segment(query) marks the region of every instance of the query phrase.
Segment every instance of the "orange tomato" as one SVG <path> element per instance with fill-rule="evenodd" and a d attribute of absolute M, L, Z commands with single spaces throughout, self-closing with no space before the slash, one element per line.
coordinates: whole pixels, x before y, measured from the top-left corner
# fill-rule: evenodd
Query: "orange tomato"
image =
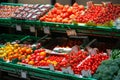
<path fill-rule="evenodd" d="M 22 55 L 18 57 L 19 59 L 20 60 L 25 59 L 26 56 L 24 55 Z"/>
<path fill-rule="evenodd" d="M 22 52 L 26 52 L 27 47 L 26 49 L 26 47 L 22 47 L 21 50 Z"/>
<path fill-rule="evenodd" d="M 32 53 L 32 49 L 31 48 L 27 48 L 29 49 L 26 49 L 26 53 L 28 54 Z"/>
<path fill-rule="evenodd" d="M 13 58 L 18 58 L 18 54 L 14 54 Z"/>
<path fill-rule="evenodd" d="M 28 64 L 33 65 L 34 65 L 34 61 L 29 61 Z"/>
<path fill-rule="evenodd" d="M 32 56 L 28 55 L 27 58 L 28 59 Z"/>
<path fill-rule="evenodd" d="M 13 58 L 12 54 L 11 56 L 8 56 L 8 59 L 11 61 Z"/>
<path fill-rule="evenodd" d="M 23 53 L 25 52 L 20 52 L 21 55 L 25 54 Z"/>
<path fill-rule="evenodd" d="M 19 55 L 18 60 L 21 60 L 23 58 L 20 56 Z"/>
<path fill-rule="evenodd" d="M 14 47 L 18 47 L 20 45 L 18 44 L 14 44 Z"/>
<path fill-rule="evenodd" d="M 19 50 L 22 48 L 20 47 L 16 48 Z"/>
<path fill-rule="evenodd" d="M 40 52 L 39 55 L 42 56 L 46 56 L 46 52 Z"/>

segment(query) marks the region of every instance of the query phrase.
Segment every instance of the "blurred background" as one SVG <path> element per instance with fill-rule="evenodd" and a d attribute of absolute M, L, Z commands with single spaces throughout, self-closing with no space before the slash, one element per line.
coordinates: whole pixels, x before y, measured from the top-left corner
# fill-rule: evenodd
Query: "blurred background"
<path fill-rule="evenodd" d="M 51 2 L 52 0 L 0 0 L 1 2 L 16 2 L 17 3 L 18 2 L 18 3 L 37 4 L 39 3 L 39 4 L 51 4 Z M 87 1 L 90 1 L 90 0 L 55 0 L 57 2 L 61 3 L 61 4 L 71 4 L 71 1 L 73 1 L 73 2 L 76 1 L 78 4 L 86 5 L 86 3 Z M 102 1 L 107 2 L 107 1 L 111 1 L 112 3 L 119 4 L 120 3 L 120 0 L 91 0 L 92 1 L 97 4 L 101 3 Z M 54 0 L 53 1 L 54 1 Z"/>

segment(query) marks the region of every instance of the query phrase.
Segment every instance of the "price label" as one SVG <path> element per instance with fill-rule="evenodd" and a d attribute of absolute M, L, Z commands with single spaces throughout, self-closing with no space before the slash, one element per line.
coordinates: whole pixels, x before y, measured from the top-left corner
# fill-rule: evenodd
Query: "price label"
<path fill-rule="evenodd" d="M 74 75 L 80 78 L 83 78 L 83 76 L 78 74 L 76 74 Z"/>
<path fill-rule="evenodd" d="M 46 34 L 50 34 L 50 28 L 48 27 L 43 27 L 45 35 Z"/>
<path fill-rule="evenodd" d="M 68 73 L 68 69 L 64 68 L 61 68 L 63 73 Z"/>
<path fill-rule="evenodd" d="M 120 29 L 120 18 L 119 18 L 115 20 L 114 25 L 114 27 L 115 25 L 117 29 Z"/>
<path fill-rule="evenodd" d="M 51 70 L 55 71 L 53 70 L 55 70 L 53 65 L 51 64 L 49 64 L 50 71 Z"/>
<path fill-rule="evenodd" d="M 87 77 L 91 77 L 91 71 L 89 70 L 83 70 L 81 71 L 82 75 L 82 76 Z"/>
<path fill-rule="evenodd" d="M 16 30 L 18 31 L 22 31 L 22 29 L 20 25 L 16 25 Z"/>
<path fill-rule="evenodd" d="M 71 67 L 68 67 L 67 69 L 69 74 L 74 74 L 73 69 L 72 71 Z"/>
<path fill-rule="evenodd" d="M 111 56 L 112 51 L 110 49 L 106 49 L 108 57 L 109 56 Z"/>
<path fill-rule="evenodd" d="M 93 5 L 93 1 L 89 1 L 88 0 L 87 5 L 88 8 L 92 6 Z"/>
<path fill-rule="evenodd" d="M 27 72 L 25 71 L 21 71 L 21 77 L 23 78 L 27 78 Z"/>
<path fill-rule="evenodd" d="M 75 45 L 74 47 L 73 45 L 71 52 L 75 52 L 74 53 L 73 55 L 77 54 L 79 50 L 79 46 Z"/>
<path fill-rule="evenodd" d="M 76 36 L 77 34 L 75 30 L 66 30 L 67 35 L 70 36 Z"/>
<path fill-rule="evenodd" d="M 30 32 L 35 32 L 35 27 L 33 26 L 30 27 Z"/>

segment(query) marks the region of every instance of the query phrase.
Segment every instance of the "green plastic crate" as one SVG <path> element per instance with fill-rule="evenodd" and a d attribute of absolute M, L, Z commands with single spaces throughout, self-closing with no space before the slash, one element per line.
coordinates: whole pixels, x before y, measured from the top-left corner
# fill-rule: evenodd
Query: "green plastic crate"
<path fill-rule="evenodd" d="M 26 36 L 20 40 L 22 44 L 23 43 L 26 41 L 28 41 L 33 42 L 30 44 L 36 43 L 38 39 L 39 41 L 40 37 L 31 36 L 27 35 L 29 36 Z"/>
<path fill-rule="evenodd" d="M 21 42 L 19 43 L 23 43 L 25 41 L 31 41 L 31 39 L 34 44 L 39 38 L 40 37 L 31 36 L 27 35 L 29 36 L 24 35 L 20 35 L 8 34 L 0 34 L 0 39 L 2 43 L 3 40 L 3 43 L 10 42 L 12 42 L 18 40 Z"/>
<path fill-rule="evenodd" d="M 28 77 L 36 77 L 45 79 L 56 80 L 62 80 L 60 79 L 65 80 L 95 80 L 97 79 L 89 78 L 80 78 L 74 75 L 69 74 L 65 74 L 61 72 L 56 72 L 49 70 L 42 69 L 38 68 L 30 67 L 17 64 L 11 63 L 7 63 L 1 60 L 0 61 L 0 68 L 2 65 L 2 69 L 3 69 L 9 72 L 10 70 L 10 72 L 13 71 L 17 72 L 18 75 L 20 75 L 21 71 L 26 71 L 28 75 Z M 6 68 L 3 68 L 4 67 Z"/>
<path fill-rule="evenodd" d="M 11 18 L 0 18 L 0 23 L 4 23 L 11 24 Z"/>
<path fill-rule="evenodd" d="M 9 24 L 12 24 L 12 18 L 0 18 L 0 23 L 2 23 L 7 24 L 5 23 Z M 2 6 L 6 5 L 13 6 L 23 6 L 23 4 L 10 3 L 4 3 L 4 2 L 0 4 Z"/>
<path fill-rule="evenodd" d="M 65 27 L 70 28 L 74 26 L 75 25 L 69 24 L 60 23 L 50 22 L 41 22 L 41 25 L 44 26 L 57 27 L 58 27 L 67 28 Z"/>
<path fill-rule="evenodd" d="M 4 34 L 0 34 L 0 40 L 4 40 L 6 42 L 12 42 L 16 40 L 20 40 L 25 38 L 23 37 L 27 37 L 23 35 L 16 35 L 10 34 L 6 34 L 2 33 Z"/>
<path fill-rule="evenodd" d="M 41 22 L 38 20 L 25 20 L 25 24 L 28 25 L 41 25 Z"/>
<path fill-rule="evenodd" d="M 2 71 L 9 72 L 9 73 L 14 73 L 14 74 L 17 74 L 17 72 L 16 69 L 8 65 L 8 66 L 4 66 L 4 64 L 2 64 L 2 63 L 7 63 L 7 62 L 5 62 L 2 58 L 0 58 L 0 68 Z M 1 62 L 3 62 L 1 63 Z"/>
<path fill-rule="evenodd" d="M 23 6 L 23 4 L 17 3 L 8 3 L 2 2 L 1 5 L 5 5 L 16 6 Z"/>

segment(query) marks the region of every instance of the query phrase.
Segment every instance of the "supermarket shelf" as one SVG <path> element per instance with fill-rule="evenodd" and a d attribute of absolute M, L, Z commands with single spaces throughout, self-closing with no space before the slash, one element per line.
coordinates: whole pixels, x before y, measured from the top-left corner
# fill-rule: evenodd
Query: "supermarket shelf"
<path fill-rule="evenodd" d="M 2 2 L 1 4 L 0 2 L 1 5 L 5 5 L 16 6 L 23 6 L 23 4 L 17 3 L 18 4 L 14 3 L 8 3 Z"/>
<path fill-rule="evenodd" d="M 50 27 L 50 30 L 54 32 L 65 33 L 67 29 L 75 29 L 78 34 L 80 33 L 88 35 L 104 36 L 113 37 L 120 37 L 119 32 L 120 34 L 120 30 L 115 28 L 114 26 L 113 28 L 107 27 L 96 27 L 92 26 L 94 27 L 90 26 L 83 26 L 72 24 L 57 23 L 47 22 L 34 21 L 30 20 L 18 20 L 10 18 L 6 19 L 0 19 L 0 24 L 3 25 L 8 25 L 8 27 L 15 27 L 16 24 L 23 26 L 22 28 L 25 29 L 29 29 L 30 26 L 35 26 L 36 28 L 40 28 L 48 26 Z M 11 26 L 12 25 L 14 26 Z"/>
<path fill-rule="evenodd" d="M 30 77 L 36 77 L 45 79 L 56 80 L 94 80 L 96 79 L 90 78 L 80 78 L 74 75 L 68 74 L 64 74 L 61 72 L 57 72 L 49 70 L 42 69 L 38 68 L 31 67 L 20 65 L 13 63 L 7 63 L 1 60 L 0 63 L 0 69 L 1 71 L 5 71 L 9 73 L 12 73 L 20 75 L 22 71 L 26 71 L 27 72 L 27 76 Z"/>
<path fill-rule="evenodd" d="M 64 33 L 67 31 L 65 30 L 71 29 L 75 29 L 78 34 L 80 33 L 84 34 L 88 35 L 86 34 L 93 35 L 103 36 L 114 37 L 120 37 L 119 32 L 120 34 L 120 30 L 113 27 L 114 28 L 104 27 L 97 27 L 87 26 L 83 26 L 71 24 L 56 23 L 48 22 L 42 22 L 38 21 L 24 20 L 9 19 L 3 19 L 1 20 L 0 18 L 0 24 L 3 25 L 10 25 L 8 26 L 9 28 L 11 24 L 12 25 L 16 25 L 17 24 L 23 26 L 22 28 L 25 29 L 27 28 L 28 30 L 30 26 L 35 26 L 36 28 L 40 28 L 44 27 L 49 26 L 51 31 L 55 32 Z M 11 26 L 12 27 L 14 26 Z"/>
<path fill-rule="evenodd" d="M 19 43 L 25 43 L 23 42 L 28 41 L 30 43 L 36 43 L 38 39 L 39 41 L 40 37 L 31 36 L 27 35 L 28 36 L 24 35 L 20 35 L 10 34 L 6 34 L 2 33 L 4 34 L 0 34 L 0 42 L 1 46 L 0 44 L 1 48 L 3 45 L 4 44 L 7 42 L 10 42 L 19 41 Z"/>
<path fill-rule="evenodd" d="M 15 28 L 16 28 L 16 24 L 19 25 L 21 25 L 21 28 L 24 29 L 30 29 L 31 26 L 36 26 L 34 27 L 38 29 L 40 28 L 47 27 L 45 26 L 50 27 L 51 32 L 53 32 L 66 33 L 66 30 L 71 29 L 72 29 L 76 30 L 77 34 L 82 34 L 87 35 L 98 36 L 113 37 L 118 37 L 119 39 L 120 35 L 120 30 L 119 30 L 114 27 L 109 27 L 95 26 L 91 26 L 76 24 L 59 23 L 55 22 L 44 22 L 37 20 L 24 20 L 20 19 L 22 20 L 10 18 L 0 18 L 0 24 L 4 26 Z M 17 6 L 21 6 L 24 4 L 9 3 L 1 3 L 0 5 L 6 5 Z M 70 0 L 74 2 L 76 1 L 74 0 Z"/>

